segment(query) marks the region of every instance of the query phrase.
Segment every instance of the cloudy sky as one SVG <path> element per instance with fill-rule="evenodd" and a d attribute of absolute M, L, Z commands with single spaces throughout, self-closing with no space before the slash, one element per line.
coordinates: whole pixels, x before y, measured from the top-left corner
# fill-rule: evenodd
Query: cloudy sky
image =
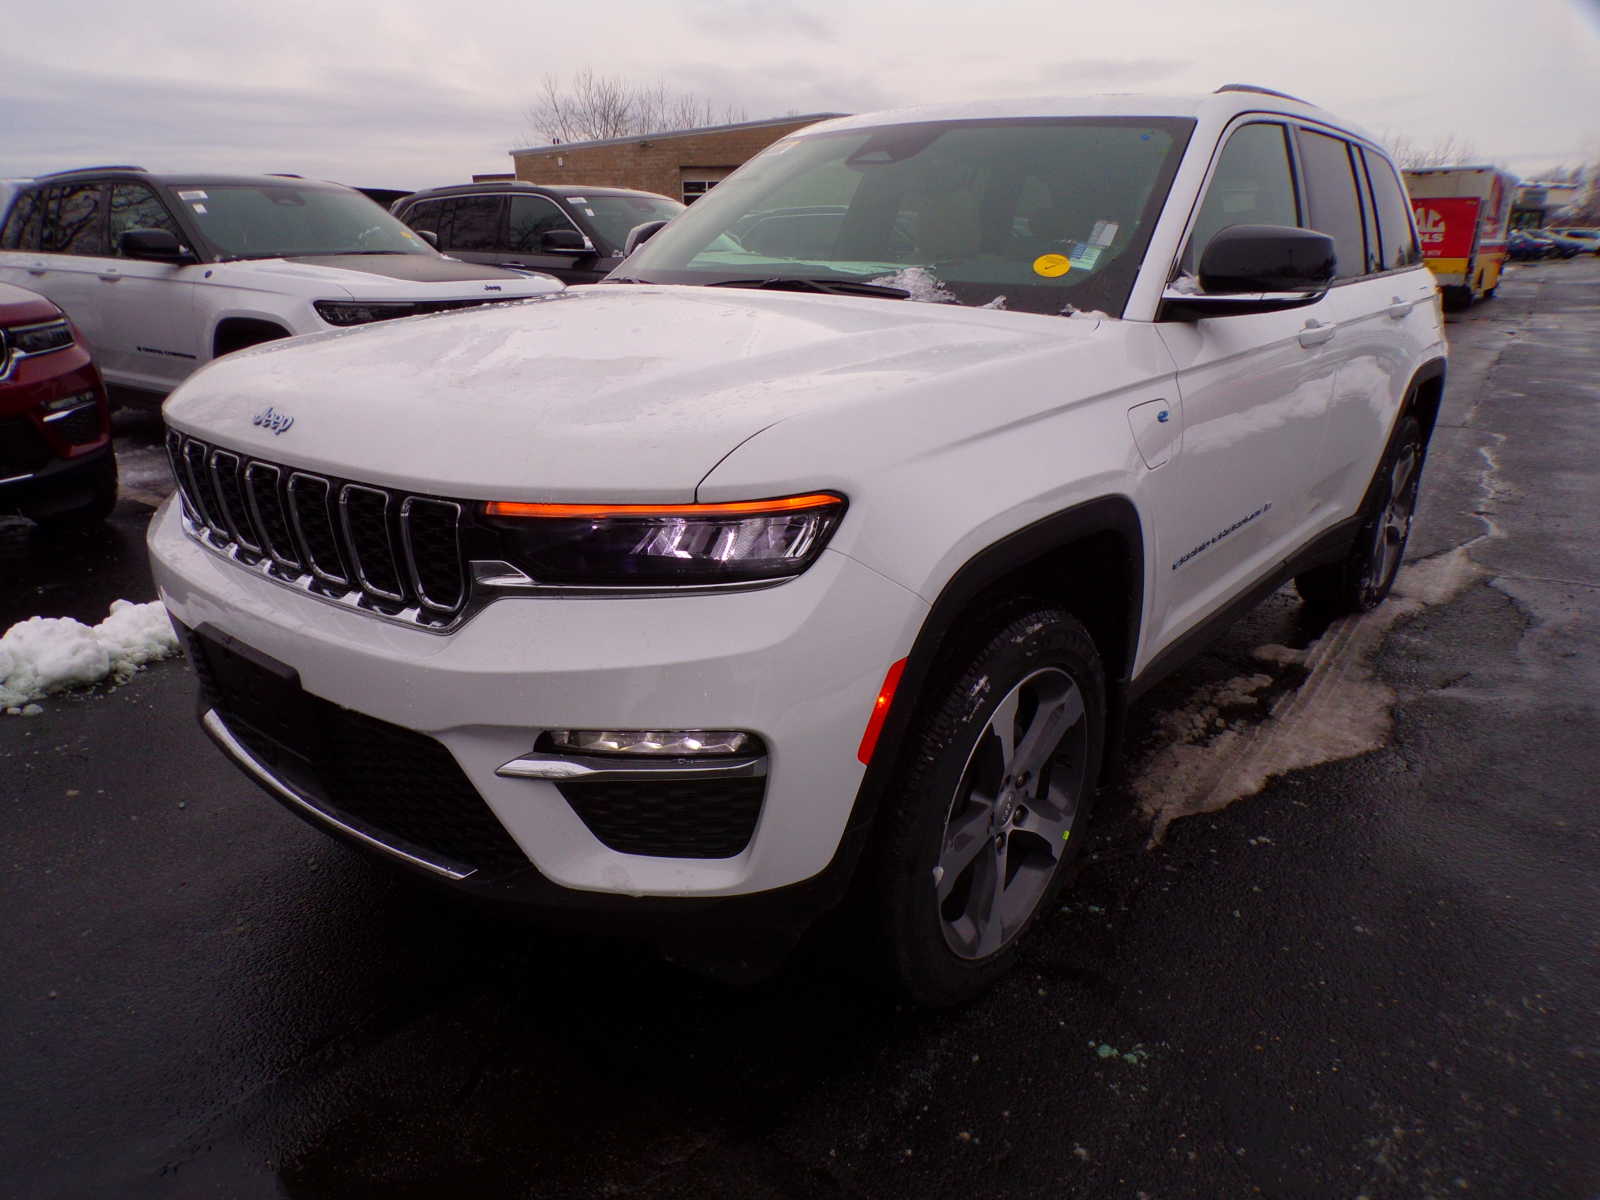
<path fill-rule="evenodd" d="M 1600 0 L 1209 0 L 1145 0 L 1092 4 L 1061 0 L 852 0 L 608 0 L 596 5 L 524 1 L 282 0 L 244 5 L 230 0 L 79 0 L 71 6 L 10 5 L 0 52 L 0 178 L 94 163 L 134 162 L 156 170 L 292 171 L 367 186 L 424 187 L 510 169 L 507 150 L 536 141 L 525 115 L 543 78 L 586 67 L 646 86 L 661 82 L 752 118 L 819 111 L 844 112 L 970 98 L 1106 91 L 1193 92 L 1243 80 L 1297 93 L 1371 129 L 1428 145 L 1452 136 L 1527 177 L 1557 164 L 1600 161 Z"/>

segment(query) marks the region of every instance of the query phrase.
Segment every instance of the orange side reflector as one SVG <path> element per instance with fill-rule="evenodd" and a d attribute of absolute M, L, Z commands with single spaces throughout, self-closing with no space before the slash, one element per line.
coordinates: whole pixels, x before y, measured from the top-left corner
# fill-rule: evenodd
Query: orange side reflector
<path fill-rule="evenodd" d="M 487 502 L 485 510 L 487 516 L 526 518 L 598 518 L 618 516 L 657 516 L 712 517 L 720 515 L 750 515 L 775 514 L 835 506 L 843 503 L 841 497 L 825 493 L 814 493 L 768 500 L 680 505 L 528 503 L 522 502 Z"/>
<path fill-rule="evenodd" d="M 891 706 L 907 660 L 901 659 L 890 666 L 877 697 L 858 750 L 858 759 L 864 764 L 870 764 L 883 726 Z"/>

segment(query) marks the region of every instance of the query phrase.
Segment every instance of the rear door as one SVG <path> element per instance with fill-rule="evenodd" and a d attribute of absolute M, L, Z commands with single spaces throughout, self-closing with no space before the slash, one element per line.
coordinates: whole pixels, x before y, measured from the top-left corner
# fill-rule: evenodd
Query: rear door
<path fill-rule="evenodd" d="M 1320 530 L 1355 514 L 1375 470 L 1412 375 L 1437 341 L 1434 275 L 1424 267 L 1409 205 L 1393 167 L 1382 154 L 1326 132 L 1301 128 L 1299 135 L 1313 221 L 1322 220 L 1340 237 L 1341 278 L 1327 297 L 1343 350 L 1313 496 L 1315 525 Z M 1345 262 L 1347 244 L 1351 261 L 1361 249 L 1360 267 Z"/>

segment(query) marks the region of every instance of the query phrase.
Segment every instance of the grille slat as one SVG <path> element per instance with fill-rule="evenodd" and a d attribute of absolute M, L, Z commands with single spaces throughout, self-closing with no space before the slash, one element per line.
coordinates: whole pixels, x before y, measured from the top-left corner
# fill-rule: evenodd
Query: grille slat
<path fill-rule="evenodd" d="M 328 478 L 296 471 L 290 476 L 287 489 L 292 527 L 297 540 L 313 573 L 325 582 L 337 585 L 349 585 L 350 578 L 346 571 L 329 505 L 332 489 Z"/>
<path fill-rule="evenodd" d="M 469 596 L 459 531 L 468 509 L 462 502 L 347 481 L 242 455 L 175 432 L 168 432 L 167 449 L 191 534 L 234 560 L 315 595 L 443 632 L 462 611 Z"/>
<path fill-rule="evenodd" d="M 361 485 L 347 484 L 340 491 L 340 513 L 347 541 L 351 547 L 356 575 L 364 590 L 384 600 L 403 603 L 406 599 L 399 573 L 398 563 L 389 529 L 389 497 L 387 492 Z"/>

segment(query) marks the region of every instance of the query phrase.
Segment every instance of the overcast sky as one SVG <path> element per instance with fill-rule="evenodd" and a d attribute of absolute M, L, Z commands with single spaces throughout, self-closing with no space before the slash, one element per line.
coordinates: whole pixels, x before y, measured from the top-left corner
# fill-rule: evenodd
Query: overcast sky
<path fill-rule="evenodd" d="M 9 5 L 0 47 L 0 178 L 98 163 L 131 162 L 157 170 L 289 171 L 367 186 L 424 187 L 510 169 L 509 149 L 534 142 L 525 114 L 543 77 L 585 67 L 644 85 L 659 81 L 756 118 L 819 111 L 849 112 L 958 99 L 1109 91 L 1194 92 L 1241 80 L 1293 92 L 1380 133 L 1400 133 L 1425 146 L 1451 135 L 1528 178 L 1556 164 L 1600 161 L 1600 0 L 1209 0 L 1144 0 L 1091 4 L 1060 0 L 853 0 L 609 0 L 597 5 L 507 0 L 411 1 L 275 0 L 244 5 L 222 0 L 77 0 L 72 6 Z"/>

